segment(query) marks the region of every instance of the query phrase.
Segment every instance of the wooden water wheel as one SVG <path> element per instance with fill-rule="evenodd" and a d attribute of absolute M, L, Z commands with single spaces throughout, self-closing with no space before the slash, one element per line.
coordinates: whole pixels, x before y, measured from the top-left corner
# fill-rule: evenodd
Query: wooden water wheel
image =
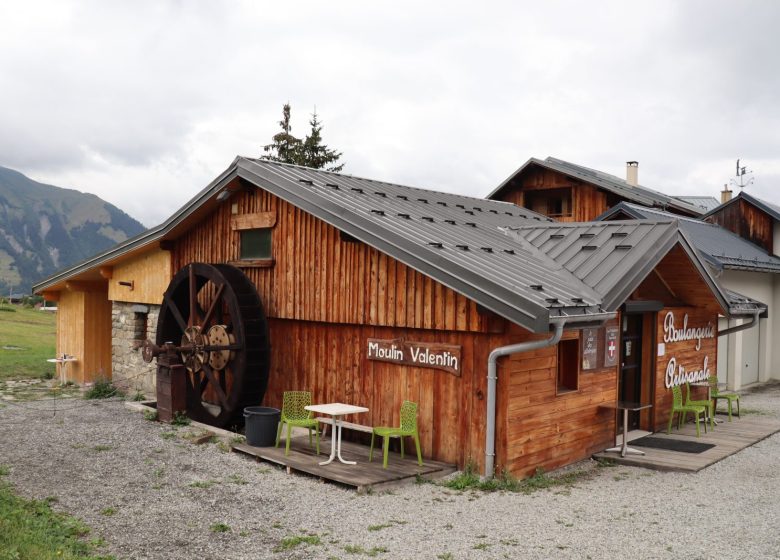
<path fill-rule="evenodd" d="M 174 276 L 165 293 L 158 320 L 156 340 L 157 348 L 168 342 L 176 346 L 187 371 L 186 398 L 188 417 L 220 428 L 243 423 L 243 407 L 261 404 L 267 387 L 270 351 L 267 323 L 261 301 L 253 284 L 240 270 L 230 265 L 218 264 L 192 263 L 184 267 Z"/>

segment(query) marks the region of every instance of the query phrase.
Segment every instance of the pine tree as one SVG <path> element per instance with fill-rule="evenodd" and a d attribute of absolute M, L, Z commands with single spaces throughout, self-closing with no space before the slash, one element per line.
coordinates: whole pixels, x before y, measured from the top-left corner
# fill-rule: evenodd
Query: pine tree
<path fill-rule="evenodd" d="M 278 123 L 283 130 L 272 137 L 273 143 L 263 146 L 263 151 L 267 153 L 260 158 L 267 160 L 286 163 L 301 164 L 299 162 L 302 144 L 301 140 L 291 134 L 291 109 L 288 102 L 283 107 L 283 119 Z"/>
<path fill-rule="evenodd" d="M 311 131 L 303 141 L 291 134 L 291 109 L 289 103 L 283 106 L 283 119 L 278 123 L 282 130 L 273 137 L 273 143 L 263 146 L 264 154 L 261 159 L 305 166 L 316 169 L 325 169 L 329 171 L 339 172 L 343 169 L 344 164 L 335 165 L 343 154 L 330 148 L 322 143 L 322 124 L 317 115 L 316 108 L 309 123 L 311 127 Z"/>
<path fill-rule="evenodd" d="M 322 144 L 322 124 L 319 120 L 315 109 L 309 122 L 311 129 L 310 133 L 305 139 L 301 148 L 301 164 L 316 169 L 325 169 L 329 171 L 339 172 L 343 169 L 344 163 L 327 167 L 331 164 L 337 163 L 342 154 L 336 150 L 329 149 L 327 145 Z"/>

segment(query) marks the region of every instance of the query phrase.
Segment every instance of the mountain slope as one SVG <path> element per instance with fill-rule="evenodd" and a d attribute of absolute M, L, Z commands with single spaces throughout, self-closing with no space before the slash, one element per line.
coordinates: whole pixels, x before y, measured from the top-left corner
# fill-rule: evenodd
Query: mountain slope
<path fill-rule="evenodd" d="M 145 230 L 144 226 L 114 206 L 91 194 L 39 183 L 11 169 L 0 167 L 0 295 L 7 294 L 12 286 L 14 292 L 29 293 L 32 284 L 61 269 L 87 258 Z"/>

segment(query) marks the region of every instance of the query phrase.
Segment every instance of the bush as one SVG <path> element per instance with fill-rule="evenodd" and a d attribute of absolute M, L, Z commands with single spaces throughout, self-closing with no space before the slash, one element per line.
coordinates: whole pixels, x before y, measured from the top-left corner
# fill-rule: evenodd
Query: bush
<path fill-rule="evenodd" d="M 111 383 L 111 381 L 104 379 L 99 379 L 94 382 L 91 388 L 84 393 L 84 399 L 105 399 L 124 395 L 123 393 Z"/>

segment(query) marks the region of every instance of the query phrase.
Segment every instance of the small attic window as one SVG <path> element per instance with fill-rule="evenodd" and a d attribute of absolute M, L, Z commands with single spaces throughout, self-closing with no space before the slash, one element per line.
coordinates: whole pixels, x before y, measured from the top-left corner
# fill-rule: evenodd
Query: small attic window
<path fill-rule="evenodd" d="M 257 260 L 272 259 L 271 233 L 272 228 L 258 228 L 256 229 L 248 229 L 240 231 L 240 260 Z"/>

